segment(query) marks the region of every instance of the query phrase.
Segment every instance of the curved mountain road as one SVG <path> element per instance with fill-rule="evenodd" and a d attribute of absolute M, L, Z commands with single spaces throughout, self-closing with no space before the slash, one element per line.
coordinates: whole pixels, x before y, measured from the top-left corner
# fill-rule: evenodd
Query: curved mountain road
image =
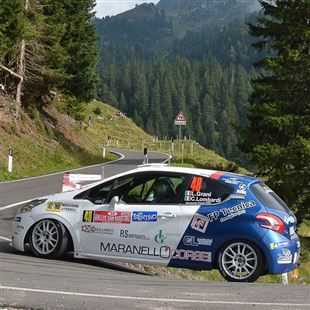
<path fill-rule="evenodd" d="M 293 285 L 259 284 L 255 283 L 247 284 L 220 282 L 195 281 L 158 277 L 140 272 L 120 264 L 115 264 L 99 261 L 78 260 L 67 257 L 61 260 L 50 260 L 29 256 L 18 252 L 9 246 L 12 228 L 12 220 L 15 214 L 17 206 L 5 207 L 21 201 L 60 191 L 63 173 L 11 182 L 0 182 L 0 309 L 8 307 L 26 309 L 170 309 L 310 309 L 310 286 L 304 285 Z M 124 159 L 103 165 L 106 177 L 132 168 L 142 163 L 143 156 L 142 152 L 114 150 L 123 153 Z M 101 174 L 101 165 L 80 169 L 76 173 L 90 173 Z M 150 162 L 160 162 L 166 159 L 168 155 L 157 153 L 149 153 Z"/>

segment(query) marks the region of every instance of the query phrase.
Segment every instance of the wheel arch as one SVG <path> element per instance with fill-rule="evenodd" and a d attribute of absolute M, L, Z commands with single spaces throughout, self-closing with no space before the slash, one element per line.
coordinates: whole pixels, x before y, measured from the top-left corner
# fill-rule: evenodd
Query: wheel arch
<path fill-rule="evenodd" d="M 218 247 L 215 253 L 213 261 L 213 265 L 212 268 L 217 269 L 219 268 L 218 263 L 218 258 L 221 251 L 225 246 L 231 243 L 238 242 L 246 242 L 257 247 L 260 250 L 264 261 L 263 260 L 264 271 L 269 270 L 269 264 L 267 256 L 264 250 L 261 245 L 251 239 L 243 238 L 235 238 L 227 240 Z"/>
<path fill-rule="evenodd" d="M 36 217 L 35 221 L 28 230 L 25 236 L 24 241 L 24 247 L 25 251 L 29 251 L 30 249 L 30 238 L 29 240 L 32 231 L 34 227 L 39 221 L 44 220 L 55 220 L 59 222 L 63 225 L 67 232 L 69 237 L 69 242 L 68 246 L 67 251 L 75 251 L 78 247 L 78 240 L 77 240 L 72 226 L 67 220 L 62 217 L 58 215 L 52 214 L 48 215 L 50 216 L 42 216 Z M 28 245 L 28 246 L 25 245 L 29 244 Z"/>

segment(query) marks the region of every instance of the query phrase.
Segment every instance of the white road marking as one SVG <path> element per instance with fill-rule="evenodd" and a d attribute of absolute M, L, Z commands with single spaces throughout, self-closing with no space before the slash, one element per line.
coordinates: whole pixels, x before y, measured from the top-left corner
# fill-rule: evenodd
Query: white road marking
<path fill-rule="evenodd" d="M 0 289 L 4 290 L 8 290 L 39 293 L 67 295 L 85 297 L 109 298 L 113 299 L 132 300 L 149 301 L 164 302 L 181 303 L 204 304 L 220 304 L 241 305 L 264 306 L 297 307 L 295 306 L 302 307 L 309 307 L 310 304 L 292 303 L 279 303 L 257 302 L 246 302 L 238 301 L 204 300 L 178 299 L 160 298 L 151 298 L 143 297 L 127 296 L 107 295 L 101 294 L 79 293 L 75 292 L 50 290 L 36 289 L 16 287 L 0 286 Z"/>
<path fill-rule="evenodd" d="M 3 184 L 17 182 L 19 182 L 27 180 L 42 178 L 51 176 L 65 173 L 66 172 L 78 171 L 84 169 L 91 168 L 99 166 L 101 166 L 116 162 L 123 159 L 125 156 L 122 154 L 118 152 L 109 152 L 116 154 L 120 156 L 118 159 L 102 163 L 89 166 L 85 167 L 78 168 L 74 169 L 70 169 L 60 172 L 53 173 L 45 175 L 38 176 L 26 178 L 15 180 L 0 182 L 0 185 Z"/>
<path fill-rule="evenodd" d="M 12 240 L 9 238 L 2 236 L 0 236 L 0 239 L 11 242 Z"/>

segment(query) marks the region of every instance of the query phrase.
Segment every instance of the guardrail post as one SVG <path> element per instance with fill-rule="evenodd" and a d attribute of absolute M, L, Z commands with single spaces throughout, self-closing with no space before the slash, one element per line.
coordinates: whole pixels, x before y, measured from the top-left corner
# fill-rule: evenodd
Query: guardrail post
<path fill-rule="evenodd" d="M 148 159 L 147 148 L 144 148 L 144 157 L 143 164 L 148 164 Z"/>
<path fill-rule="evenodd" d="M 12 172 L 13 162 L 13 150 L 11 149 L 9 149 L 8 156 L 8 172 L 10 173 Z"/>
<path fill-rule="evenodd" d="M 284 273 L 280 276 L 282 276 L 282 284 L 287 285 L 288 283 L 288 273 Z"/>
<path fill-rule="evenodd" d="M 102 146 L 102 153 L 104 159 L 106 156 L 106 147 L 104 143 Z"/>

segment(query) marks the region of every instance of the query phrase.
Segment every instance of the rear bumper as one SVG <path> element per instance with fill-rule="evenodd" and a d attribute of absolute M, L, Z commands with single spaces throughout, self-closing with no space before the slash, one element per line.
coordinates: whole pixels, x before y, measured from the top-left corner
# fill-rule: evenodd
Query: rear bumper
<path fill-rule="evenodd" d="M 268 231 L 264 238 L 265 247 L 267 248 L 265 253 L 268 261 L 269 273 L 272 274 L 280 274 L 289 272 L 297 268 L 300 252 L 300 242 L 298 237 L 292 240 L 289 239 L 277 233 L 272 231 Z"/>

